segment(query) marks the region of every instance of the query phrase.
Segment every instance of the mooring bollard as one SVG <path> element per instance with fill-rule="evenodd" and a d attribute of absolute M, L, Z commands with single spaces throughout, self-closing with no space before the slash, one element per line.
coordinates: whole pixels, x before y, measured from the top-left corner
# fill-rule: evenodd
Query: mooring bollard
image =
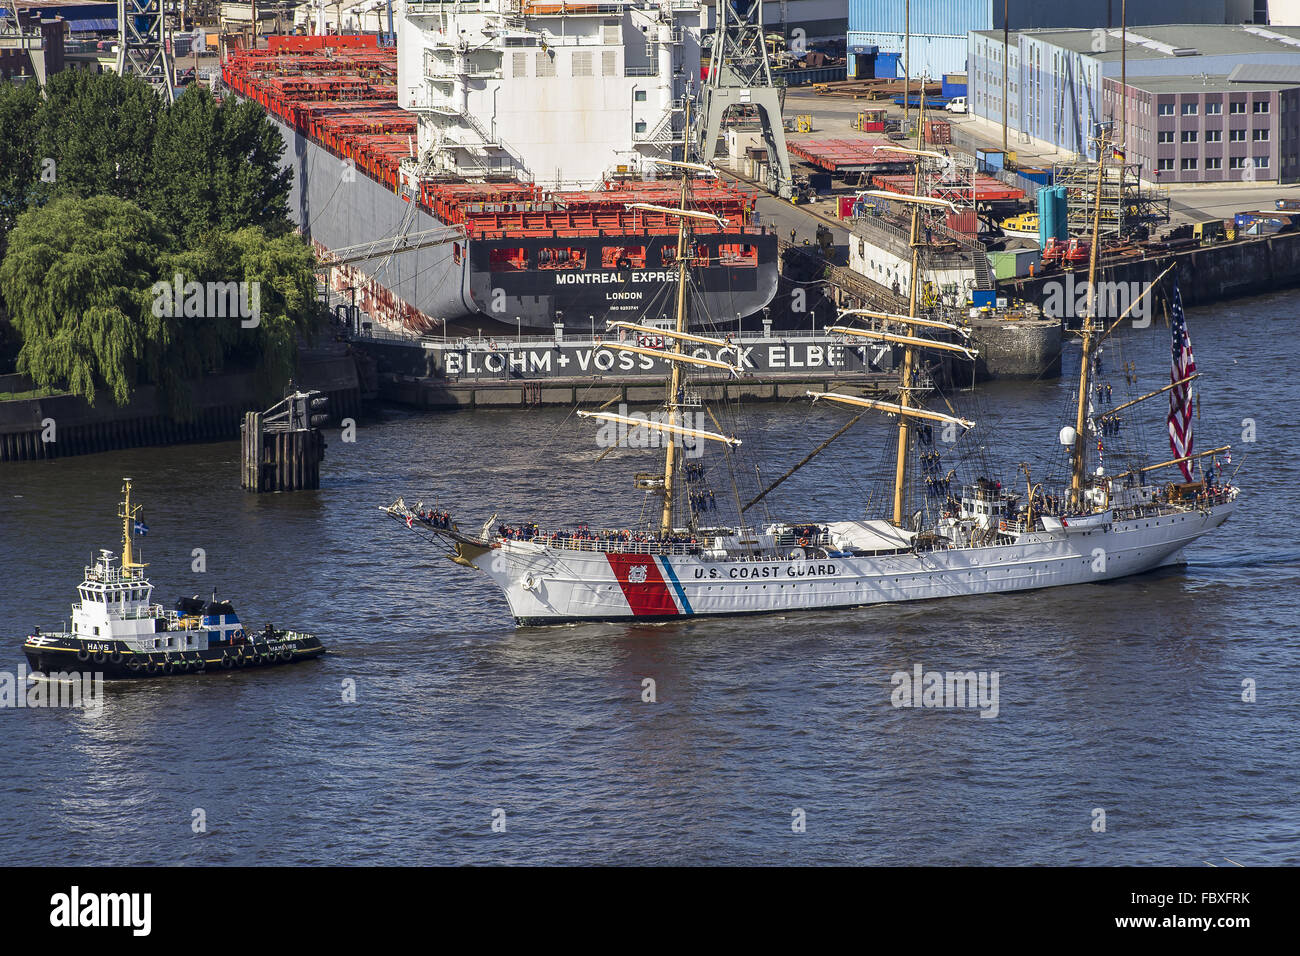
<path fill-rule="evenodd" d="M 316 390 L 303 392 L 295 391 L 265 413 L 247 412 L 241 429 L 241 487 L 252 492 L 277 492 L 319 488 L 320 466 L 326 445 L 318 426 L 324 423 L 327 417 L 323 411 L 328 399 Z"/>

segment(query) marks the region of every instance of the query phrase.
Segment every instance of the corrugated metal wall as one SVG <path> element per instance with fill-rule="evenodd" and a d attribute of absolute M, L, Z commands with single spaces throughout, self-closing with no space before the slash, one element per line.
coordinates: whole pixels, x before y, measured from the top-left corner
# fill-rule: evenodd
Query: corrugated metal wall
<path fill-rule="evenodd" d="M 1002 28 L 1002 0 L 911 0 L 910 21 L 912 34 L 941 36 L 966 35 L 970 30 Z M 1011 29 L 1120 26 L 1120 3 L 1116 0 L 1087 0 L 1081 3 L 1056 3 L 1049 0 L 1009 0 L 1008 17 Z M 1127 22 L 1131 25 L 1181 23 L 1230 23 L 1228 0 L 1127 0 Z M 904 35 L 906 0 L 848 0 L 850 32 Z"/>
<path fill-rule="evenodd" d="M 990 29 L 992 0 L 911 0 L 910 19 L 912 33 L 917 35 L 956 36 L 964 37 L 971 30 Z M 877 34 L 904 34 L 906 0 L 849 0 L 849 31 Z M 1000 13 L 1002 3 L 998 0 L 997 6 Z"/>
<path fill-rule="evenodd" d="M 913 78 L 925 74 L 937 81 L 944 73 L 965 72 L 967 53 L 967 40 L 965 36 L 950 37 L 918 35 L 914 34 L 911 38 L 908 68 Z M 901 34 L 851 32 L 848 37 L 849 46 L 874 45 L 879 47 L 882 53 L 902 51 L 905 37 Z M 899 76 L 903 68 L 900 56 Z"/>

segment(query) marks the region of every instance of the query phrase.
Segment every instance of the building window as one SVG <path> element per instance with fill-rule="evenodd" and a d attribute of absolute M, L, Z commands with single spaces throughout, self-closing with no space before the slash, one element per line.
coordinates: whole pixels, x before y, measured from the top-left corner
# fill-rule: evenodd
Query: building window
<path fill-rule="evenodd" d="M 1229 142 L 1244 142 L 1246 138 L 1246 130 L 1235 129 L 1233 130 L 1229 130 Z"/>
<path fill-rule="evenodd" d="M 1188 103 L 1184 103 L 1182 107 L 1182 115 L 1198 115 L 1198 104 L 1194 102 L 1190 102 Z"/>
<path fill-rule="evenodd" d="M 1265 129 L 1256 129 L 1252 131 L 1252 140 L 1255 142 L 1266 142 L 1270 140 L 1269 131 L 1266 127 Z"/>
<path fill-rule="evenodd" d="M 1222 130 L 1206 130 L 1206 134 L 1205 141 L 1208 143 L 1217 143 L 1222 141 Z"/>
<path fill-rule="evenodd" d="M 1270 112 L 1270 108 L 1269 101 L 1265 100 L 1261 100 L 1253 102 L 1253 112 L 1256 114 L 1266 114 Z"/>
<path fill-rule="evenodd" d="M 1266 156 L 1258 156 L 1254 158 L 1254 166 L 1258 169 L 1267 169 L 1269 166 L 1269 158 Z"/>
<path fill-rule="evenodd" d="M 1158 115 L 1165 116 L 1170 116 L 1174 115 L 1174 104 L 1170 103 L 1162 103 L 1158 105 Z"/>
<path fill-rule="evenodd" d="M 1245 101 L 1231 101 L 1229 110 L 1230 114 L 1244 114 L 1246 111 L 1246 105 Z"/>
<path fill-rule="evenodd" d="M 1244 168 L 1245 164 L 1245 159 L 1242 157 L 1229 157 L 1229 169 L 1236 170 Z"/>
<path fill-rule="evenodd" d="M 1206 157 L 1206 170 L 1219 170 L 1222 166 L 1222 161 L 1220 157 Z"/>
<path fill-rule="evenodd" d="M 645 133 L 647 130 L 647 125 L 646 121 L 635 121 L 635 133 Z"/>
<path fill-rule="evenodd" d="M 1174 167 L 1172 158 L 1162 158 L 1158 160 L 1158 169 L 1164 171 L 1172 171 Z"/>
<path fill-rule="evenodd" d="M 1181 135 L 1181 143 L 1196 143 L 1198 140 L 1198 132 L 1195 130 L 1184 130 Z"/>
<path fill-rule="evenodd" d="M 647 102 L 647 91 L 643 90 L 636 90 L 634 93 L 634 102 Z"/>
<path fill-rule="evenodd" d="M 1196 170 L 1198 167 L 1198 159 L 1194 158 L 1183 158 L 1181 161 L 1181 170 L 1186 171 Z"/>
<path fill-rule="evenodd" d="M 1206 102 L 1206 115 L 1218 115 L 1222 113 L 1222 102 Z"/>
<path fill-rule="evenodd" d="M 1158 131 L 1158 143 L 1164 144 L 1174 142 L 1174 131 Z"/>

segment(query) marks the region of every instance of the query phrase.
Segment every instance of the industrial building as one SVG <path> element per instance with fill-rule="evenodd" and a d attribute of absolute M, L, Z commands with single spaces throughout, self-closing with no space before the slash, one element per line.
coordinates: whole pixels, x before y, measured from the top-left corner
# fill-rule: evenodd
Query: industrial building
<path fill-rule="evenodd" d="M 1144 179 L 1157 182 L 1296 181 L 1300 178 L 1296 155 L 1300 152 L 1300 66 L 1248 68 L 1249 63 L 1233 71 L 1240 78 L 1200 76 L 1152 77 L 1128 81 L 1129 114 L 1123 148 L 1128 161 L 1140 164 Z M 1116 78 L 1103 78 L 1103 109 L 1117 114 L 1122 87 Z M 1257 72 L 1283 82 L 1261 83 L 1242 80 Z"/>
<path fill-rule="evenodd" d="M 1013 141 L 1095 157 L 1092 139 L 1099 123 L 1115 123 L 1116 133 L 1144 162 L 1143 179 L 1162 182 L 1219 181 L 1243 178 L 1243 169 L 1253 170 L 1246 178 L 1278 181 L 1287 165 L 1283 144 L 1292 142 L 1300 117 L 1287 90 L 1300 84 L 1300 27 L 1183 24 L 1131 28 L 1124 44 L 1120 29 L 1012 32 L 1008 59 L 1006 122 Z M 997 124 L 1003 123 L 1002 31 L 979 31 L 971 34 L 968 102 L 972 114 Z M 1248 66 L 1273 72 L 1242 72 Z M 1127 84 L 1126 96 L 1121 95 L 1122 78 Z"/>
<path fill-rule="evenodd" d="M 1065 4 L 1049 3 L 1042 0 L 848 0 L 850 76 L 901 75 L 904 46 L 908 46 L 907 64 L 911 77 L 926 75 L 935 78 L 951 73 L 968 72 L 968 36 L 972 31 L 1003 30 L 1003 10 L 1013 30 L 1119 27 L 1121 12 L 1121 0 L 1088 0 Z M 1255 0 L 1127 0 L 1126 15 L 1128 25 L 1160 24 L 1169 22 L 1215 24 L 1239 23 L 1256 19 Z M 896 62 L 899 74 L 887 72 Z"/>

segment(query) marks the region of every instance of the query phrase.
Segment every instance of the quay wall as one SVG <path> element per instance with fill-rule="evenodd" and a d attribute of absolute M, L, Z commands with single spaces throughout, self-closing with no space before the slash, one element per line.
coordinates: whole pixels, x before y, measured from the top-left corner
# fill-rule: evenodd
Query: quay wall
<path fill-rule="evenodd" d="M 974 364 L 975 381 L 1012 378 L 1056 378 L 1060 376 L 1063 324 L 1059 319 L 1029 320 L 974 319 L 969 321 L 972 343 L 979 354 L 972 364 L 956 358 L 954 375 L 959 383 Z"/>
<path fill-rule="evenodd" d="M 1284 233 L 1271 236 L 1227 242 L 1188 250 L 1103 263 L 1099 270 L 1106 281 L 1147 283 L 1152 281 L 1169 265 L 1177 263 L 1176 274 L 1184 306 L 1193 306 L 1300 286 L 1300 233 Z M 1052 272 L 1047 274 L 999 281 L 999 290 L 1021 299 L 1041 305 L 1068 273 Z M 1087 268 L 1074 273 L 1075 283 L 1086 282 Z"/>
<path fill-rule="evenodd" d="M 446 411 L 535 406 L 598 406 L 620 402 L 627 405 L 657 405 L 665 400 L 665 386 L 661 379 L 605 381 L 589 379 L 535 381 L 515 384 L 478 382 L 454 383 L 432 379 L 381 374 L 379 388 L 382 400 L 422 409 Z M 693 389 L 703 400 L 713 402 L 740 398 L 751 402 L 804 399 L 806 391 L 847 391 L 879 398 L 896 394 L 897 375 L 893 372 L 844 375 L 834 378 L 793 375 L 693 383 Z"/>
<path fill-rule="evenodd" d="M 194 389 L 194 415 L 191 421 L 177 421 L 168 416 L 154 386 L 138 386 L 128 404 L 119 408 L 107 393 L 98 393 L 94 407 L 76 395 L 65 394 L 0 402 L 0 462 L 50 459 L 136 447 L 238 439 L 245 411 L 261 410 L 253 373 L 230 373 L 205 377 Z M 316 388 L 330 399 L 325 412 L 334 420 L 360 414 L 361 398 L 356 366 L 349 354 L 301 360 L 298 387 Z M 22 375 L 0 376 L 0 391 L 25 391 L 33 386 Z"/>

